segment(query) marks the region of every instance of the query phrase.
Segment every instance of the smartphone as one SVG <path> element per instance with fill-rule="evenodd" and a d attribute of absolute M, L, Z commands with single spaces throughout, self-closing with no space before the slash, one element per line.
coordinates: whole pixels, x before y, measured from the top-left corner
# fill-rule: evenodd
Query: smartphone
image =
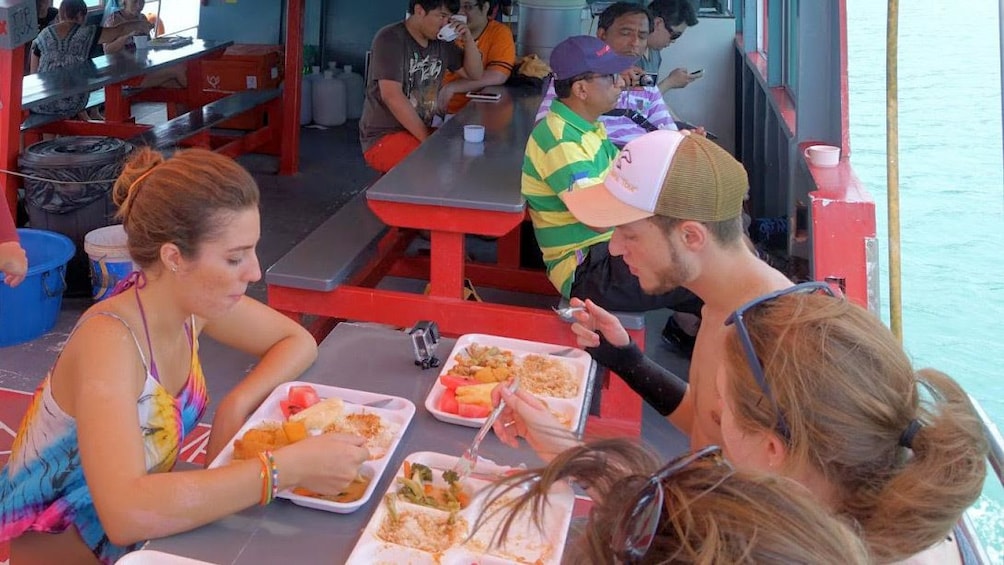
<path fill-rule="evenodd" d="M 477 91 L 472 91 L 467 93 L 466 97 L 473 100 L 486 101 L 498 101 L 501 97 L 501 93 L 479 90 Z"/>
<path fill-rule="evenodd" d="M 699 77 L 703 75 L 703 69 L 698 69 L 689 73 L 690 77 L 695 78 Z"/>

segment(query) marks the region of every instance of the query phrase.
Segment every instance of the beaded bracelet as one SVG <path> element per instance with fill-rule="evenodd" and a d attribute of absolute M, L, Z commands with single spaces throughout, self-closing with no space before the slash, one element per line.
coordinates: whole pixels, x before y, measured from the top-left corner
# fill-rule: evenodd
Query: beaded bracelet
<path fill-rule="evenodd" d="M 259 504 L 263 506 L 269 504 L 276 496 L 278 492 L 279 482 L 279 474 L 272 451 L 259 452 L 258 457 L 262 464 L 262 469 L 260 473 L 260 478 L 262 481 L 262 495 Z"/>

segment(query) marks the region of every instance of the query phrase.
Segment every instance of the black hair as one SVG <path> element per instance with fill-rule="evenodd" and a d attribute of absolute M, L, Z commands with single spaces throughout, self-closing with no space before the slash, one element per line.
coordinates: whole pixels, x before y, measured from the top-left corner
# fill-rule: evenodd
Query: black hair
<path fill-rule="evenodd" d="M 444 8 L 454 14 L 459 13 L 460 4 L 460 0 L 409 0 L 409 4 L 408 13 L 413 15 L 415 6 L 420 6 L 427 12 L 441 8 Z"/>
<path fill-rule="evenodd" d="M 583 80 L 595 75 L 597 73 L 585 72 L 566 79 L 559 79 L 555 78 L 553 82 L 556 98 L 561 99 L 567 98 L 571 96 L 572 85 L 576 82 Z"/>
<path fill-rule="evenodd" d="M 689 27 L 696 26 L 699 22 L 696 11 L 689 0 L 653 0 L 648 5 L 648 9 L 653 19 L 657 17 L 662 18 L 667 29 L 684 23 Z"/>
<path fill-rule="evenodd" d="M 608 30 L 613 24 L 616 19 L 625 16 L 637 14 L 643 14 L 648 18 L 650 34 L 654 29 L 654 21 L 651 12 L 642 5 L 629 2 L 620 1 L 614 3 L 609 6 L 600 14 L 597 25 L 598 29 Z"/>

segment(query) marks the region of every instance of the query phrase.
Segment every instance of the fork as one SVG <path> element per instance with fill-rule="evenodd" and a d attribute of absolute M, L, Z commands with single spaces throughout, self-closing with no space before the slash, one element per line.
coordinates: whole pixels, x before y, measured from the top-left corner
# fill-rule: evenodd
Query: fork
<path fill-rule="evenodd" d="M 376 400 L 363 403 L 351 400 L 342 399 L 344 403 L 355 405 L 372 408 L 383 408 L 388 406 L 394 403 L 398 399 L 394 398 L 385 398 Z"/>
<path fill-rule="evenodd" d="M 552 305 L 552 309 L 561 319 L 571 319 L 573 314 L 577 312 L 585 311 L 587 309 L 583 306 L 578 306 L 572 307 L 572 306 L 560 308 L 556 308 Z"/>
<path fill-rule="evenodd" d="M 487 417 L 471 445 L 462 455 L 454 466 L 452 470 L 458 474 L 458 482 L 468 477 L 476 465 L 478 458 L 478 451 L 480 444 L 487 435 L 489 431 L 505 407 L 505 401 L 500 398 L 499 403 Z M 511 394 L 515 393 L 519 386 L 519 378 L 517 377 L 507 386 L 506 390 Z"/>

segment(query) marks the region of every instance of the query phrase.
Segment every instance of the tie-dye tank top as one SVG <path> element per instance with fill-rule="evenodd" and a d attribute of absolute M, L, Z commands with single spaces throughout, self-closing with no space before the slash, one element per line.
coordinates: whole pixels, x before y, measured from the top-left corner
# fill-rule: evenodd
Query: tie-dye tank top
<path fill-rule="evenodd" d="M 58 533 L 75 526 L 83 540 L 102 563 L 110 564 L 139 546 L 119 546 L 111 543 L 100 522 L 81 467 L 75 420 L 64 412 L 53 399 L 50 383 L 52 370 L 37 389 L 15 439 L 8 464 L 0 471 L 0 542 L 12 539 L 27 531 Z M 148 364 L 134 332 L 124 320 L 108 311 L 92 314 L 112 316 L 125 325 L 135 341 L 146 370 L 144 388 L 137 401 L 140 429 L 143 439 L 147 473 L 169 472 L 176 463 L 183 438 L 197 425 L 209 401 L 202 370 L 198 357 L 198 343 L 194 335 L 194 317 L 186 329 L 191 341 L 191 365 L 186 383 L 175 398 L 161 386 L 156 374 L 156 366 Z M 77 323 L 78 328 L 88 317 Z"/>

